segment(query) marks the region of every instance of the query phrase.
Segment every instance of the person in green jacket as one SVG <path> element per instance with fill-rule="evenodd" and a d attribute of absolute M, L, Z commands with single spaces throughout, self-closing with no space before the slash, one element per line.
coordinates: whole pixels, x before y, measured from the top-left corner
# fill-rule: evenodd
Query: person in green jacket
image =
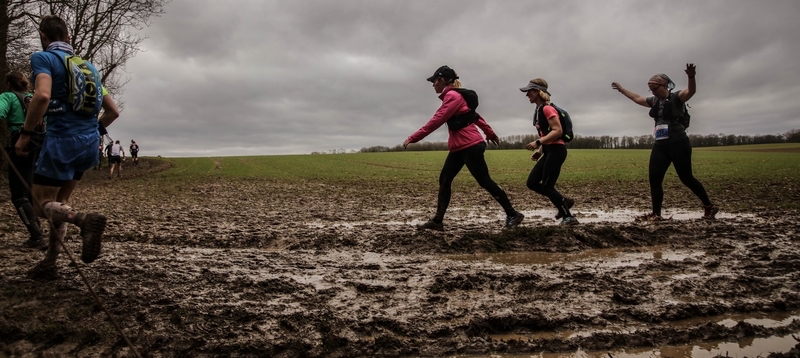
<path fill-rule="evenodd" d="M 5 76 L 7 88 L 11 90 L 0 94 L 0 117 L 5 123 L 11 136 L 5 149 L 10 160 L 7 175 L 12 202 L 22 222 L 30 234 L 30 238 L 23 243 L 23 247 L 43 249 L 47 247 L 47 242 L 42 235 L 39 219 L 33 208 L 31 195 L 29 191 L 33 174 L 35 163 L 38 157 L 38 150 L 41 144 L 42 137 L 32 138 L 29 148 L 29 155 L 25 157 L 17 155 L 14 149 L 14 145 L 17 141 L 22 126 L 25 120 L 25 112 L 23 106 L 26 96 L 29 100 L 31 95 L 28 91 L 29 81 L 19 72 L 10 72 Z"/>

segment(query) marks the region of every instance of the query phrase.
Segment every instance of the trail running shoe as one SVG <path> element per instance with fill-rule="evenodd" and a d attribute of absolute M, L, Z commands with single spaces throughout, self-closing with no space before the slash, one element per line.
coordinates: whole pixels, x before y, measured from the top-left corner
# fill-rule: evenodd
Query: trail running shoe
<path fill-rule="evenodd" d="M 575 203 L 575 200 L 570 198 L 564 197 L 564 201 L 568 209 L 571 209 Z M 560 212 L 556 214 L 555 219 L 560 219 L 565 216 L 564 215 L 564 214 Z"/>
<path fill-rule="evenodd" d="M 666 220 L 661 216 L 659 215 L 655 215 L 654 213 L 649 213 L 639 216 L 638 215 L 635 219 L 636 222 L 658 222 Z"/>
<path fill-rule="evenodd" d="M 716 205 L 712 204 L 713 205 L 704 206 L 704 216 L 701 218 L 710 220 L 715 219 L 716 212 L 717 214 L 719 210 Z"/>
<path fill-rule="evenodd" d="M 39 263 L 27 272 L 28 277 L 35 280 L 57 280 L 60 276 L 57 269 L 55 261 L 40 261 Z"/>
<path fill-rule="evenodd" d="M 22 243 L 22 246 L 26 248 L 30 248 L 42 250 L 46 249 L 48 246 L 48 241 L 43 238 L 36 239 L 30 238 L 29 239 Z"/>
<path fill-rule="evenodd" d="M 570 217 L 564 217 L 561 222 L 560 224 L 563 225 L 575 225 L 579 224 L 578 220 L 574 217 L 572 216 L 568 216 Z"/>
<path fill-rule="evenodd" d="M 417 229 L 420 230 L 427 230 L 444 231 L 444 228 L 443 223 L 438 223 L 434 222 L 432 219 L 422 224 L 417 225 Z"/>
<path fill-rule="evenodd" d="M 523 221 L 524 217 L 523 213 L 518 212 L 513 216 L 507 216 L 505 226 L 506 229 L 512 228 L 517 226 Z"/>
<path fill-rule="evenodd" d="M 81 259 L 84 263 L 91 263 L 99 256 L 101 249 L 102 236 L 106 226 L 107 219 L 103 214 L 90 213 L 85 218 L 81 227 L 82 246 Z"/>

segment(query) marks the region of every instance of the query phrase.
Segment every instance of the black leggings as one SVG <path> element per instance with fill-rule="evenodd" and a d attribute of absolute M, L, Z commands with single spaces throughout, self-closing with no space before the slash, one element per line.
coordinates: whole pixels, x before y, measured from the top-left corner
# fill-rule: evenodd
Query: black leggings
<path fill-rule="evenodd" d="M 28 190 L 31 186 L 35 163 L 38 157 L 38 152 L 41 145 L 41 138 L 32 138 L 28 148 L 29 154 L 24 157 L 17 156 L 14 146 L 18 140 L 19 134 L 15 130 L 12 134 L 9 140 L 9 145 L 5 148 L 10 159 L 10 163 L 8 163 L 8 181 L 12 202 L 22 222 L 28 230 L 32 238 L 36 239 L 41 238 L 40 226 L 38 218 L 33 208 L 33 201 L 30 193 Z M 22 177 L 18 177 L 17 170 Z"/>
<path fill-rule="evenodd" d="M 671 164 L 673 164 L 678 175 L 683 184 L 685 185 L 707 206 L 712 204 L 703 186 L 692 174 L 692 165 L 691 161 L 692 149 L 689 137 L 679 141 L 665 144 L 655 144 L 651 152 L 649 167 L 649 179 L 651 192 L 653 213 L 660 216 L 664 193 L 662 185 L 666 172 Z"/>
<path fill-rule="evenodd" d="M 543 154 L 531 170 L 526 184 L 528 188 L 547 197 L 558 210 L 560 215 L 569 217 L 571 214 L 565 204 L 564 198 L 555 188 L 555 184 L 560 174 L 561 168 L 567 157 L 567 150 L 565 145 L 559 144 L 543 145 Z"/>
<path fill-rule="evenodd" d="M 437 206 L 437 211 L 433 221 L 441 222 L 449 205 L 451 198 L 451 186 L 454 179 L 463 167 L 465 165 L 481 187 L 487 190 L 502 207 L 508 216 L 512 216 L 516 214 L 504 190 L 491 179 L 485 159 L 484 154 L 487 144 L 483 142 L 471 147 L 455 152 L 450 152 L 447 157 L 441 171 L 439 179 L 439 188 Z"/>

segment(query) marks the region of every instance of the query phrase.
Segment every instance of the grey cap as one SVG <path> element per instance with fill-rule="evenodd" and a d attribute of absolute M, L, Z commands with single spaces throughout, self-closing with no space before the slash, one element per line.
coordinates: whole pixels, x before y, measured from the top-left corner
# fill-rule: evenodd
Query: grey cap
<path fill-rule="evenodd" d="M 525 92 L 527 92 L 533 89 L 537 89 L 543 91 L 549 95 L 551 95 L 547 90 L 547 88 L 537 84 L 533 82 L 529 82 L 525 87 L 520 88 L 520 91 Z"/>

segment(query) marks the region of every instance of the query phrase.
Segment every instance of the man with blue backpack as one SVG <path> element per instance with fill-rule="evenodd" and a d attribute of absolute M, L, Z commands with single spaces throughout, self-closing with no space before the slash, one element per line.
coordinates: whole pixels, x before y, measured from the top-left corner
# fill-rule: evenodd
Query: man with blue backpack
<path fill-rule="evenodd" d="M 28 154 L 26 148 L 38 119 L 47 114 L 48 126 L 34 173 L 32 194 L 37 203 L 35 207 L 39 216 L 47 219 L 50 223 L 49 244 L 45 258 L 29 271 L 32 278 L 53 279 L 58 277 L 56 262 L 69 223 L 79 226 L 82 240 L 81 261 L 91 263 L 99 256 L 102 236 L 107 220 L 104 215 L 96 213 L 80 213 L 65 204 L 84 172 L 98 164 L 97 146 L 101 132 L 119 116 L 119 110 L 111 97 L 102 86 L 100 74 L 92 64 L 76 56 L 70 42 L 66 22 L 58 16 L 49 15 L 42 18 L 39 29 L 43 51 L 34 53 L 31 57 L 31 64 L 34 93 L 14 151 L 23 157 Z M 98 117 L 102 108 L 103 114 Z"/>

